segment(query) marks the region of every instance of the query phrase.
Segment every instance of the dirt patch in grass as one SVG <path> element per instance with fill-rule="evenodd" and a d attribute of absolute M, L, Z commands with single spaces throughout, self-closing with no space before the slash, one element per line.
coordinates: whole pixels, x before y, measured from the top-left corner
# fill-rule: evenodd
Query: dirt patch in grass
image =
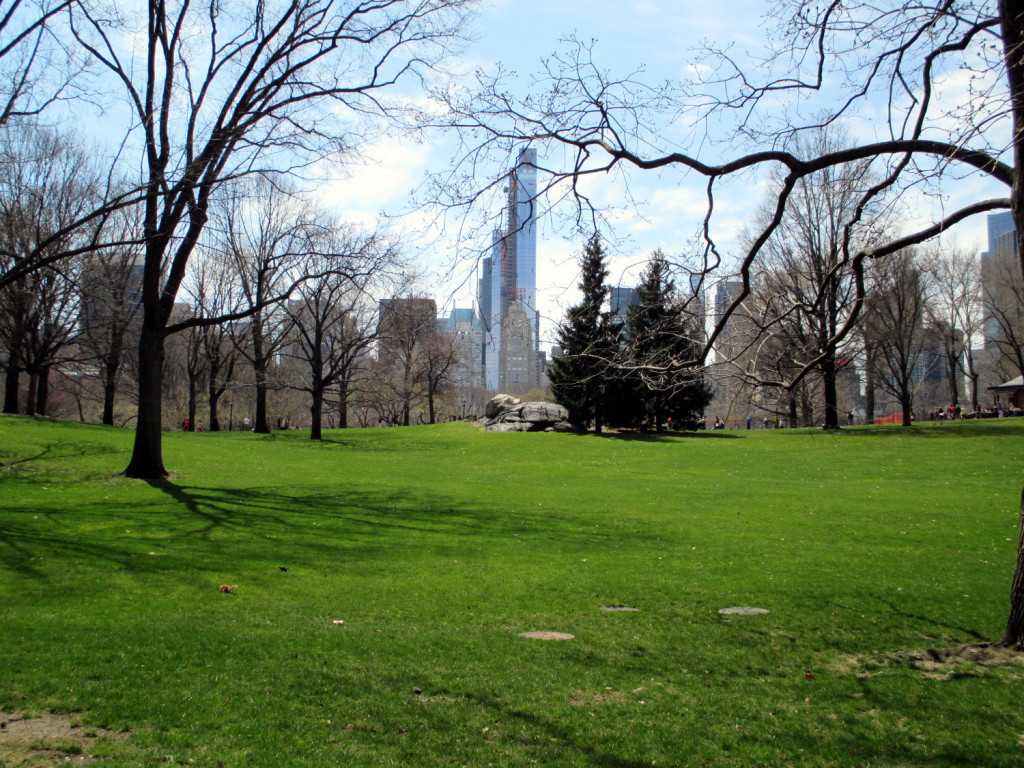
<path fill-rule="evenodd" d="M 880 674 L 899 666 L 907 666 L 922 673 L 923 678 L 938 680 L 949 680 L 961 677 L 977 676 L 990 671 L 998 670 L 1014 679 L 1024 679 L 1024 653 L 1000 645 L 986 644 L 967 644 L 954 647 L 850 656 L 837 660 L 835 667 L 838 671 L 860 677 L 868 677 Z"/>
<path fill-rule="evenodd" d="M 571 705 L 579 707 L 604 704 L 610 703 L 615 704 L 627 701 L 628 697 L 622 692 L 607 689 L 603 691 L 596 692 L 577 690 L 573 690 L 570 694 L 569 700 Z"/>
<path fill-rule="evenodd" d="M 108 744 L 117 741 L 123 741 L 127 736 L 127 732 L 117 732 L 83 725 L 72 715 L 52 713 L 42 714 L 27 714 L 0 710 L 0 764 L 12 768 L 34 768 L 38 766 L 67 765 L 93 765 L 101 759 L 100 753 L 108 753 Z"/>

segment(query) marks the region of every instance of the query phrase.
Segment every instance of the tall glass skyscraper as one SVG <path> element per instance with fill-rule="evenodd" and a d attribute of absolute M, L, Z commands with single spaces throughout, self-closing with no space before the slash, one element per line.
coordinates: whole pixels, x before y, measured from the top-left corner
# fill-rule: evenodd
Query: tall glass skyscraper
<path fill-rule="evenodd" d="M 478 287 L 478 304 L 485 322 L 484 361 L 486 386 L 491 389 L 514 393 L 523 393 L 539 384 L 539 318 L 536 305 L 536 252 L 537 192 L 536 150 L 527 148 L 520 152 L 515 169 L 510 175 L 503 226 L 493 233 L 490 256 L 483 260 L 482 273 Z"/>

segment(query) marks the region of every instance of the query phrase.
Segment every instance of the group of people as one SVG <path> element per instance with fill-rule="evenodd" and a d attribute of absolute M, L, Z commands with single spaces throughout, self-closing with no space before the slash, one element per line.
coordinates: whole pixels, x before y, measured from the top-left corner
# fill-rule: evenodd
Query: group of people
<path fill-rule="evenodd" d="M 1006 404 L 998 402 L 989 407 L 979 407 L 977 411 L 968 412 L 960 404 L 951 404 L 944 408 L 940 407 L 929 414 L 930 421 L 949 421 L 978 418 L 997 418 L 1013 416 L 1024 416 L 1024 410 L 1012 403 Z"/>

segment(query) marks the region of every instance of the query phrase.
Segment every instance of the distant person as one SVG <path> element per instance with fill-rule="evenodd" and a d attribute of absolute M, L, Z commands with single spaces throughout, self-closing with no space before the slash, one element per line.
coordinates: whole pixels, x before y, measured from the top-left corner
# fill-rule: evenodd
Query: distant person
<path fill-rule="evenodd" d="M 184 431 L 188 431 L 189 429 L 189 421 L 187 418 L 183 420 L 182 425 L 182 430 Z"/>
<path fill-rule="evenodd" d="M 197 427 L 196 431 L 201 432 L 203 431 L 203 424 L 201 420 L 197 422 Z"/>
<path fill-rule="evenodd" d="M 854 424 L 854 415 L 851 409 L 847 414 L 847 422 L 848 426 L 853 426 Z"/>
<path fill-rule="evenodd" d="M 763 419 L 763 429 L 767 430 L 770 426 L 770 420 L 769 418 L 766 414 Z"/>
<path fill-rule="evenodd" d="M 752 416 L 748 415 L 746 419 L 746 429 L 751 431 L 752 427 L 752 423 L 753 421 Z"/>

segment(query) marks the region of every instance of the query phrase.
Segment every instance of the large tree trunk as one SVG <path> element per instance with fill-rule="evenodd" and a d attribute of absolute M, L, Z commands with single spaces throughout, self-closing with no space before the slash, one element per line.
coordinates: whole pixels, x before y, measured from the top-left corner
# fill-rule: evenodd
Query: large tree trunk
<path fill-rule="evenodd" d="M 256 382 L 255 391 L 255 411 L 253 427 L 253 432 L 258 433 L 267 434 L 271 432 L 268 420 L 267 395 L 266 368 L 264 364 L 258 364 L 254 366 Z"/>
<path fill-rule="evenodd" d="M 1022 492 L 1020 516 L 1021 523 L 1015 570 L 1012 581 L 1010 599 L 1010 610 L 1006 629 L 1001 644 L 1013 647 L 1024 652 L 1024 492 Z"/>
<path fill-rule="evenodd" d="M 311 389 L 311 404 L 310 408 L 311 418 L 310 440 L 322 440 L 322 434 L 323 388 L 319 383 L 314 383 Z"/>
<path fill-rule="evenodd" d="M 220 431 L 218 411 L 218 406 L 220 394 L 214 391 L 214 388 L 210 388 L 209 397 L 209 431 Z"/>
<path fill-rule="evenodd" d="M 905 392 L 901 394 L 900 400 L 902 413 L 902 426 L 907 427 L 911 426 L 913 421 L 912 408 L 912 399 L 909 393 Z"/>
<path fill-rule="evenodd" d="M 999 5 L 1002 37 L 1013 118 L 1014 178 L 1011 194 L 1011 208 L 1016 226 L 1017 252 L 1021 269 L 1024 275 L 1024 168 L 1024 5 L 1018 0 L 1000 0 Z M 1011 590 L 1010 611 L 1007 627 L 1002 642 L 1024 651 L 1024 494 L 1022 494 L 1022 527 Z"/>
<path fill-rule="evenodd" d="M 836 384 L 836 365 L 834 357 L 830 355 L 821 363 L 821 369 L 823 385 L 824 409 L 824 429 L 829 430 L 839 428 L 838 405 L 838 400 Z"/>
<path fill-rule="evenodd" d="M 155 328 L 144 322 L 140 336 L 139 349 L 138 416 L 132 458 L 124 474 L 129 477 L 143 479 L 161 479 L 167 476 L 162 460 L 161 440 L 162 436 L 162 374 L 164 359 L 164 333 L 162 327 Z"/>

